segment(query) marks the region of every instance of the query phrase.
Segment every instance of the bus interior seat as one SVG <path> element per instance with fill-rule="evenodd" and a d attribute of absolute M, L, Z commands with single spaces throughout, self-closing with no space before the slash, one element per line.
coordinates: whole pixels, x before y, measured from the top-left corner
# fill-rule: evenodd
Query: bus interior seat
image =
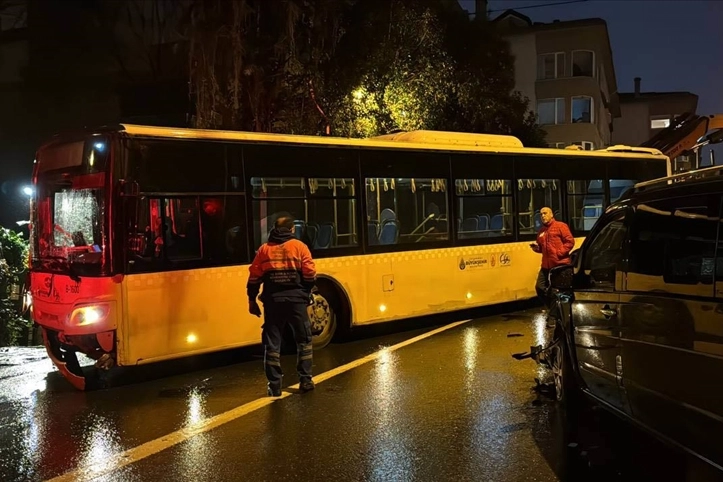
<path fill-rule="evenodd" d="M 318 225 L 312 223 L 306 225 L 305 230 L 304 237 L 306 241 L 309 246 L 313 246 L 316 241 L 318 234 L 319 229 Z"/>
<path fill-rule="evenodd" d="M 380 223 L 382 226 L 388 221 L 397 219 L 395 213 L 392 209 L 386 208 L 380 212 Z"/>
<path fill-rule="evenodd" d="M 479 230 L 479 219 L 476 217 L 471 217 L 469 218 L 465 218 L 462 224 L 461 231 L 466 232 L 473 232 Z"/>
<path fill-rule="evenodd" d="M 399 236 L 399 223 L 395 220 L 390 220 L 382 226 L 379 236 L 379 244 L 386 245 L 393 244 L 397 244 Z"/>
<path fill-rule="evenodd" d="M 318 249 L 327 249 L 335 245 L 336 241 L 336 232 L 334 224 L 329 222 L 325 223 L 322 223 L 319 227 L 315 242 L 314 243 L 314 247 Z"/>
<path fill-rule="evenodd" d="M 295 230 L 294 234 L 296 239 L 301 240 L 303 236 L 305 231 L 306 223 L 302 220 L 295 220 L 294 223 Z"/>
<path fill-rule="evenodd" d="M 503 229 L 504 225 L 503 215 L 501 214 L 496 214 L 491 218 L 490 225 L 490 230 L 496 231 L 500 231 Z"/>
<path fill-rule="evenodd" d="M 490 224 L 490 218 L 488 214 L 483 214 L 478 216 L 479 224 L 478 223 L 478 228 L 483 231 L 485 231 L 489 230 Z"/>

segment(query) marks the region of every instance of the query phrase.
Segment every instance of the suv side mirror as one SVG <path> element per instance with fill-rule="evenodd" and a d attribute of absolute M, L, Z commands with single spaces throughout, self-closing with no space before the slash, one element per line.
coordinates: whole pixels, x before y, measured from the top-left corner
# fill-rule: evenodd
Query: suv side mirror
<path fill-rule="evenodd" d="M 557 290 L 568 290 L 572 289 L 573 283 L 573 278 L 574 266 L 571 264 L 558 266 L 551 269 L 549 275 L 550 287 Z"/>

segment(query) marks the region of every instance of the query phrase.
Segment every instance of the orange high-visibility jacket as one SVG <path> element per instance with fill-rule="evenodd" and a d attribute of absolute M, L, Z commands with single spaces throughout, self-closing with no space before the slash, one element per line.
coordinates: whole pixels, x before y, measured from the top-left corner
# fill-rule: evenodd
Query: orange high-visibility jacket
<path fill-rule="evenodd" d="M 247 286 L 247 294 L 250 300 L 255 300 L 263 283 L 263 291 L 260 298 L 262 302 L 308 302 L 310 293 L 315 284 L 316 276 L 315 265 L 308 248 L 304 243 L 296 239 L 289 230 L 283 230 L 273 229 L 269 237 L 269 242 L 262 245 L 259 249 L 249 269 L 250 274 Z"/>

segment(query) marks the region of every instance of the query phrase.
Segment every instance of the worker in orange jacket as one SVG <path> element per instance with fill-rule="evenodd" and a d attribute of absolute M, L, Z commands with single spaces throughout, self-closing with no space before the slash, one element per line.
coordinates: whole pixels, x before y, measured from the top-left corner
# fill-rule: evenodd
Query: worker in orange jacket
<path fill-rule="evenodd" d="M 278 217 L 266 243 L 260 247 L 249 269 L 250 274 L 247 286 L 247 293 L 249 300 L 249 312 L 256 316 L 261 316 L 261 311 L 256 299 L 263 283 L 263 291 L 259 299 L 264 303 L 264 320 L 262 337 L 265 353 L 264 357 L 265 371 L 268 382 L 267 392 L 269 396 L 276 397 L 281 396 L 282 371 L 280 358 L 283 331 L 287 324 L 291 324 L 297 346 L 297 367 L 300 383 L 300 391 L 303 393 L 314 389 L 314 383 L 312 379 L 312 334 L 307 309 L 316 278 L 315 265 L 307 245 L 295 238 L 294 218 L 288 213 L 282 213 Z"/>

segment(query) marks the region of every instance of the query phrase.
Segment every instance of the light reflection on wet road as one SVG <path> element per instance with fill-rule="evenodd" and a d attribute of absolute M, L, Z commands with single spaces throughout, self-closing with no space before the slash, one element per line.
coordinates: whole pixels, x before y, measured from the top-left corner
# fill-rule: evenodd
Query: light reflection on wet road
<path fill-rule="evenodd" d="M 545 375 L 532 361 L 514 361 L 510 354 L 527 350 L 545 336 L 544 321 L 529 312 L 478 319 L 394 351 L 383 352 L 373 361 L 320 383 L 314 393 L 293 395 L 128 466 L 97 480 L 319 480 L 536 480 L 616 480 L 629 474 L 649 456 L 655 460 L 657 447 L 645 438 L 641 443 L 650 448 L 650 454 L 634 454 L 632 463 L 617 461 L 614 451 L 595 449 L 595 445 L 617 446 L 617 440 L 601 440 L 599 423 L 629 435 L 621 424 L 593 414 L 580 440 L 567 439 L 561 412 L 555 404 L 534 392 L 534 378 Z M 0 480 L 45 480 L 81 466 L 100 467 L 112 462 L 114 455 L 262 397 L 266 388 L 258 348 L 167 364 L 134 372 L 127 380 L 139 382 L 102 391 L 84 393 L 75 391 L 53 370 L 43 353 L 28 349 L 22 366 L 0 366 Z M 430 330 L 426 328 L 337 344 L 315 353 L 315 373 L 321 373 Z M 293 384 L 294 355 L 284 357 L 285 385 Z M 581 450 L 595 454 L 606 463 L 591 470 L 584 468 L 594 457 L 579 457 Z M 668 475 L 678 466 L 661 468 L 656 463 L 655 470 Z M 569 442 L 579 442 L 577 450 L 568 449 Z M 186 367 L 196 370 L 178 374 Z"/>

